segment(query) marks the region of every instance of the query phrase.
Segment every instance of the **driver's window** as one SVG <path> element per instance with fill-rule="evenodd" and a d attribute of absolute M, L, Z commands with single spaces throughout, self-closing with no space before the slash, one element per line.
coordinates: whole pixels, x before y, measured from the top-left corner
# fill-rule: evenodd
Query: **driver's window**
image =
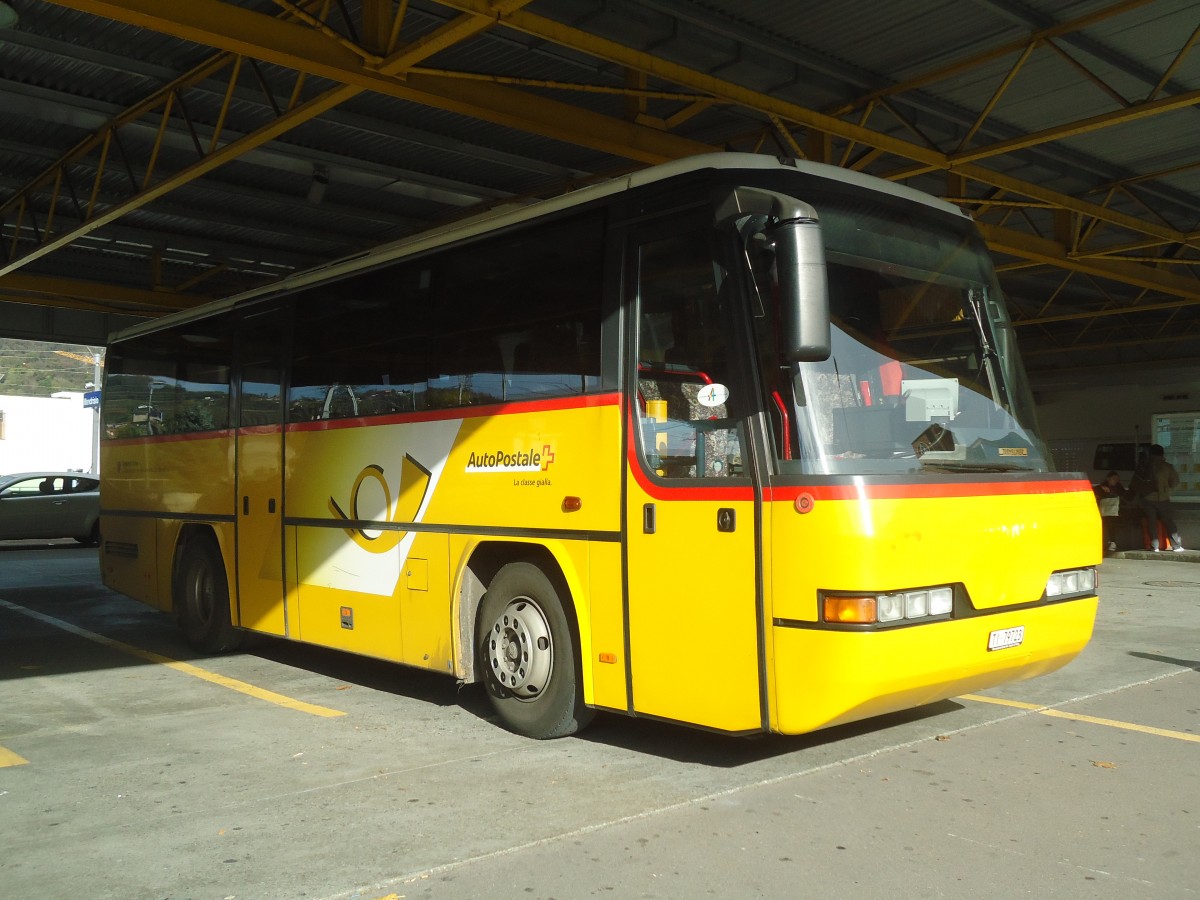
<path fill-rule="evenodd" d="M 743 475 L 741 430 L 734 417 L 738 399 L 734 396 L 731 366 L 729 312 L 721 301 L 724 270 L 713 261 L 705 233 L 689 232 L 642 244 L 639 257 L 638 380 L 638 401 L 642 452 L 648 469 L 665 478 L 725 477 Z"/>

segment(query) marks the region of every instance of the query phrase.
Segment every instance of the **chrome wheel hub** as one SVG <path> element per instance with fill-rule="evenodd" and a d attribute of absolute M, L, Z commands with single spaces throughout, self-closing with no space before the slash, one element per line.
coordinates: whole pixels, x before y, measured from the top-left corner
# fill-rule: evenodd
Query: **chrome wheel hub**
<path fill-rule="evenodd" d="M 489 667 L 499 684 L 520 699 L 534 699 L 544 691 L 549 681 L 553 666 L 553 647 L 549 625 L 540 608 L 529 597 L 518 597 L 509 602 L 490 628 L 487 650 Z"/>

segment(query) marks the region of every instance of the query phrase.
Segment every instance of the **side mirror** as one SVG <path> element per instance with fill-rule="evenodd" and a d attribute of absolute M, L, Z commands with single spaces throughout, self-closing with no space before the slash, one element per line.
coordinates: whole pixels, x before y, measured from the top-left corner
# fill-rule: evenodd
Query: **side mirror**
<path fill-rule="evenodd" d="M 820 361 L 829 358 L 831 348 L 827 273 L 820 225 L 815 208 L 790 196 L 757 188 L 738 187 L 718 198 L 714 207 L 716 225 L 727 226 L 748 215 L 766 215 L 775 222 L 766 231 L 773 240 L 780 291 L 780 311 L 784 332 L 782 345 L 789 362 Z"/>

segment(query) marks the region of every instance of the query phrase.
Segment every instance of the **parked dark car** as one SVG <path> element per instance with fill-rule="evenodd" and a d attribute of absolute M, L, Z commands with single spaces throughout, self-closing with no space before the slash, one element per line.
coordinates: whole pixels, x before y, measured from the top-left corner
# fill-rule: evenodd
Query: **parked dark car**
<path fill-rule="evenodd" d="M 96 544 L 99 540 L 99 480 L 94 476 L 78 472 L 26 472 L 0 477 L 0 540 L 73 538 L 83 544 Z"/>

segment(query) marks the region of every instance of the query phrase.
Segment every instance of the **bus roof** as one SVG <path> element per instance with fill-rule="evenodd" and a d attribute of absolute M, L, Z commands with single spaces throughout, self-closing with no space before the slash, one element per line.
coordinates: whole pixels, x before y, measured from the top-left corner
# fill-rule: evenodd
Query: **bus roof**
<path fill-rule="evenodd" d="M 414 255 L 453 242 L 486 233 L 640 187 L 701 170 L 771 170 L 799 172 L 897 197 L 959 217 L 970 218 L 961 209 L 928 194 L 872 176 L 836 166 L 803 160 L 783 160 L 769 155 L 735 152 L 701 154 L 649 167 L 597 184 L 570 191 L 556 197 L 527 204 L 504 204 L 481 213 L 390 242 L 352 256 L 343 258 L 292 274 L 270 284 L 133 326 L 110 335 L 110 341 L 201 318 L 253 300 L 290 292 L 303 286 L 318 283 L 392 260 Z"/>

